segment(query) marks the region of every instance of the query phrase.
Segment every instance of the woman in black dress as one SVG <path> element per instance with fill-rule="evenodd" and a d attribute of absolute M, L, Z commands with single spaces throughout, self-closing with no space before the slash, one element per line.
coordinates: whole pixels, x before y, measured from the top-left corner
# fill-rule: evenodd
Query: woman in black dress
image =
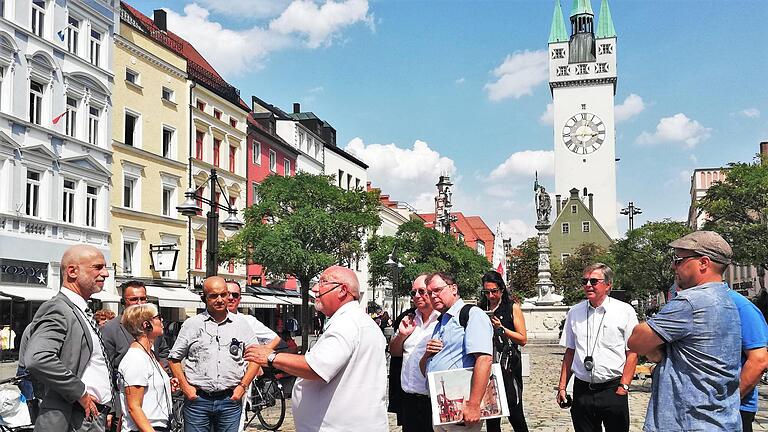
<path fill-rule="evenodd" d="M 509 420 L 515 432 L 528 432 L 527 424 L 524 416 L 522 404 L 522 366 L 519 346 L 524 346 L 527 341 L 526 329 L 521 307 L 517 298 L 511 301 L 504 280 L 497 271 L 489 271 L 482 276 L 483 290 L 478 305 L 485 310 L 493 312 L 491 319 L 494 329 L 494 344 L 497 357 L 502 367 L 502 373 L 510 411 Z M 501 418 L 486 420 L 487 432 L 501 431 Z"/>

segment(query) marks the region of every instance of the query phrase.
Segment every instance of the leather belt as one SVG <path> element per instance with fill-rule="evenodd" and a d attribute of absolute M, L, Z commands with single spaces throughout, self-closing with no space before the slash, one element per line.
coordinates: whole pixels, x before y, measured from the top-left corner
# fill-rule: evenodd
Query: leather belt
<path fill-rule="evenodd" d="M 598 383 L 592 383 L 585 381 L 583 381 L 577 378 L 576 379 L 582 386 L 590 390 L 595 391 L 601 391 L 609 389 L 615 389 L 619 386 L 621 381 L 621 377 L 616 378 L 604 382 Z"/>
<path fill-rule="evenodd" d="M 197 387 L 196 388 L 196 394 L 199 396 L 204 396 L 210 399 L 216 399 L 224 397 L 231 397 L 233 393 L 234 388 L 227 389 L 216 391 L 211 392 L 203 390 Z"/>

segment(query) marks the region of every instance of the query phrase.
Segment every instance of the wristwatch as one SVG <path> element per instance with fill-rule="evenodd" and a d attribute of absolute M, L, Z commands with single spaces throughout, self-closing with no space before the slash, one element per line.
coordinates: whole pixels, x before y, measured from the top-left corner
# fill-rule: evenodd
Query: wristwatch
<path fill-rule="evenodd" d="M 273 351 L 272 353 L 267 356 L 267 363 L 269 367 L 273 367 L 273 362 L 275 359 L 278 353 Z"/>
<path fill-rule="evenodd" d="M 629 392 L 630 388 L 629 385 L 625 384 L 624 385 L 623 383 L 619 385 L 619 387 L 624 389 L 625 391 Z"/>

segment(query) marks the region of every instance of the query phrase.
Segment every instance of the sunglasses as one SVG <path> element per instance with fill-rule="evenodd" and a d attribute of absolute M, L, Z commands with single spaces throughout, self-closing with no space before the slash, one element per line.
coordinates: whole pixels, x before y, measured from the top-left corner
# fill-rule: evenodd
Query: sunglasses
<path fill-rule="evenodd" d="M 587 285 L 596 286 L 600 281 L 604 281 L 604 279 L 592 278 L 583 278 L 581 279 L 582 285 Z"/>
<path fill-rule="evenodd" d="M 693 255 L 685 256 L 681 257 L 673 254 L 672 258 L 672 262 L 673 266 L 677 266 L 687 259 L 692 258 L 697 258 L 702 256 L 700 255 Z"/>
<path fill-rule="evenodd" d="M 497 288 L 495 289 L 485 289 L 481 290 L 481 293 L 485 295 L 491 294 L 492 293 L 494 294 L 499 292 L 501 290 Z"/>
<path fill-rule="evenodd" d="M 422 296 L 428 294 L 428 290 L 424 289 L 416 289 L 410 291 L 409 294 L 412 297 L 416 297 L 417 295 Z"/>
<path fill-rule="evenodd" d="M 230 292 L 229 295 L 234 299 L 239 299 L 241 296 L 241 294 L 237 292 Z"/>
<path fill-rule="evenodd" d="M 126 298 L 126 301 L 133 302 L 147 302 L 147 297 L 145 296 L 141 297 L 130 297 Z"/>

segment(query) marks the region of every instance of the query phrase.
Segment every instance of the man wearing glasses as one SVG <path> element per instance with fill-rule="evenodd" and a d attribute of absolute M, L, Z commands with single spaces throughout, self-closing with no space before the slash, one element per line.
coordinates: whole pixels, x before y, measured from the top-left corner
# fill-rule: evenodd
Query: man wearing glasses
<path fill-rule="evenodd" d="M 102 336 L 107 356 L 112 367 L 111 375 L 117 389 L 117 372 L 120 362 L 127 352 L 134 338 L 122 324 L 122 314 L 106 323 L 102 329 Z M 147 300 L 146 287 L 142 281 L 131 280 L 121 284 L 120 288 L 122 295 L 121 304 L 126 308 L 133 305 L 146 304 Z M 168 356 L 170 349 L 164 337 L 157 337 L 152 348 L 159 362 L 164 369 L 168 368 Z M 122 408 L 118 402 L 112 407 L 114 412 L 109 415 L 108 426 L 114 421 L 120 422 L 120 418 L 123 414 Z"/>
<path fill-rule="evenodd" d="M 571 413 L 575 432 L 590 432 L 604 428 L 608 431 L 625 432 L 629 430 L 628 392 L 637 362 L 637 354 L 627 348 L 627 342 L 637 322 L 636 313 L 630 304 L 609 297 L 613 276 L 613 269 L 602 263 L 596 263 L 584 268 L 582 285 L 586 299 L 571 308 L 567 315 L 560 344 L 566 348 L 562 364 L 557 396 L 557 403 L 564 408 L 569 406 L 566 388 L 571 375 L 575 375 Z"/>
<path fill-rule="evenodd" d="M 304 355 L 277 352 L 265 346 L 248 346 L 245 358 L 264 366 L 275 367 L 297 377 L 292 394 L 292 407 L 296 431 L 358 431 L 384 432 L 389 430 L 385 402 L 387 379 L 385 352 L 386 341 L 381 331 L 360 305 L 359 281 L 353 271 L 342 266 L 332 266 L 321 273 L 319 280 L 312 288 L 315 298 L 315 308 L 329 318 L 326 329 L 309 352 Z"/>
<path fill-rule="evenodd" d="M 423 375 L 432 372 L 474 367 L 470 394 L 463 409 L 463 425 L 443 425 L 434 427 L 434 431 L 480 431 L 482 426 L 480 419 L 480 404 L 488 384 L 491 370 L 493 327 L 487 315 L 479 307 L 471 307 L 465 328 L 460 321 L 460 313 L 465 304 L 461 298 L 454 278 L 446 273 L 438 272 L 427 277 L 426 281 L 433 307 L 442 314 L 433 332 L 432 338 L 427 342 L 425 353 L 420 360 L 420 369 Z"/>
<path fill-rule="evenodd" d="M 426 284 L 427 274 L 421 274 L 413 282 L 410 294 L 416 308 L 413 314 L 403 317 L 396 333 L 389 343 L 391 357 L 403 357 L 400 378 L 400 384 L 403 392 L 400 404 L 400 410 L 403 432 L 413 432 L 432 431 L 432 413 L 427 382 L 419 367 L 419 362 L 426 349 L 426 343 L 430 338 L 436 325 L 440 313 L 434 310 Z"/>
<path fill-rule="evenodd" d="M 654 377 L 644 428 L 648 432 L 664 431 L 669 432 L 697 430 L 716 431 L 741 431 L 739 381 L 741 342 L 741 323 L 738 309 L 729 295 L 729 289 L 721 276 L 731 261 L 732 248 L 719 234 L 709 231 L 696 231 L 670 243 L 674 251 L 672 265 L 679 291 L 657 314 L 635 328 L 629 342 L 631 349 L 658 362 Z"/>
<path fill-rule="evenodd" d="M 218 276 L 211 276 L 204 280 L 202 300 L 206 303 L 206 310 L 184 322 L 169 356 L 170 367 L 185 397 L 183 413 L 186 431 L 238 432 L 242 410 L 242 398 L 259 369 L 258 365 L 243 359 L 244 347 L 258 342 L 249 324 L 239 316 L 227 311 L 230 296 L 225 279 Z"/>

